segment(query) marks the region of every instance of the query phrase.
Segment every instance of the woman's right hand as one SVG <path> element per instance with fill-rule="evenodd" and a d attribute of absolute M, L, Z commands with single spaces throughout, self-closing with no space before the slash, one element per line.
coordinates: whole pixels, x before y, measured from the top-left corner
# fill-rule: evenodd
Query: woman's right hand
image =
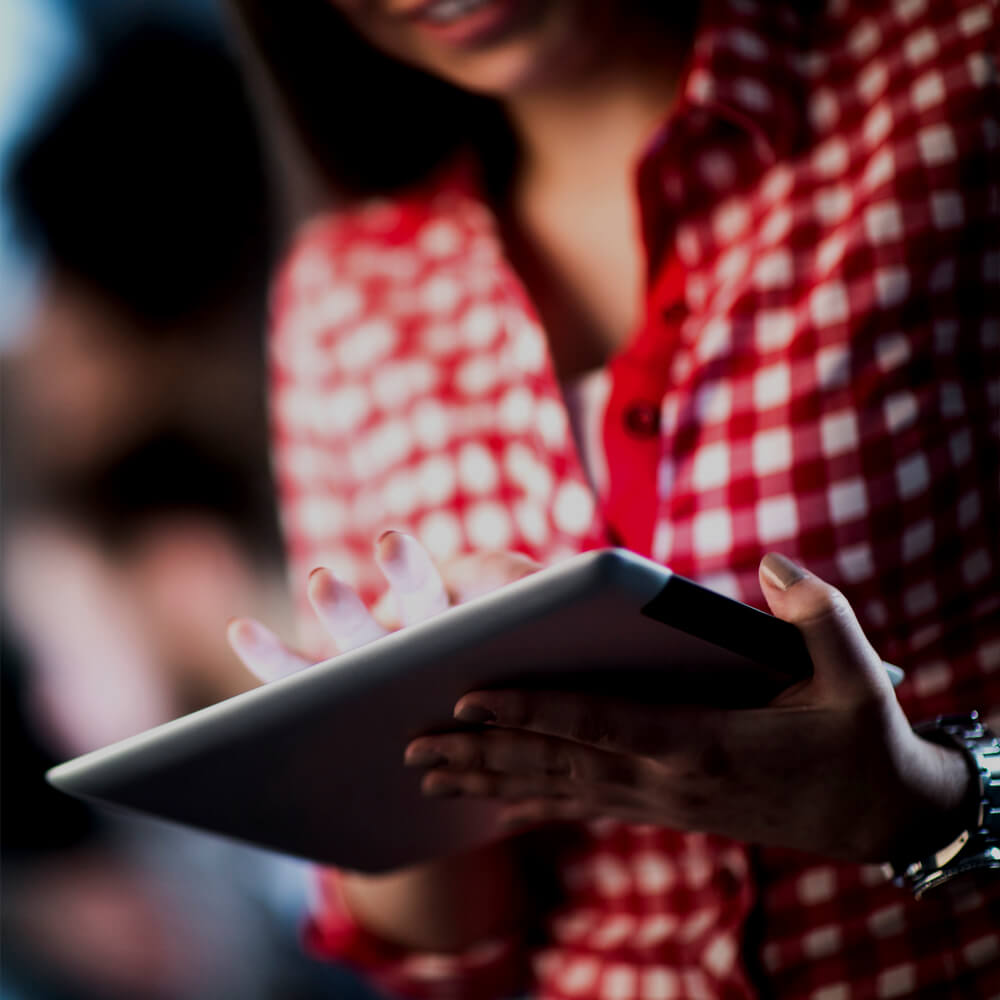
<path fill-rule="evenodd" d="M 377 876 L 343 873 L 338 880 L 341 898 L 354 919 L 369 931 L 397 945 L 421 951 L 454 952 L 504 934 L 516 927 L 523 905 L 518 866 L 508 843 L 501 841 L 477 850 Z M 415 538 L 397 531 L 387 531 L 376 540 L 374 558 L 388 584 L 387 592 L 370 611 L 353 589 L 325 568 L 314 569 L 308 580 L 308 598 L 320 622 L 342 652 L 364 645 L 397 628 L 427 620 L 454 604 L 462 603 L 536 571 L 541 566 L 521 555 L 502 552 L 459 556 L 440 570 Z M 228 625 L 227 636 L 234 651 L 249 670 L 265 683 L 310 667 L 314 661 L 286 645 L 273 631 L 254 619 L 237 618 Z"/>
<path fill-rule="evenodd" d="M 389 531 L 380 536 L 375 545 L 375 559 L 390 587 L 386 597 L 394 601 L 401 624 L 414 624 L 447 609 L 450 603 L 444 583 L 428 553 L 415 539 L 399 532 Z M 392 623 L 384 620 L 389 605 L 382 600 L 372 613 L 352 588 L 327 569 L 319 566 L 310 575 L 307 588 L 308 598 L 319 621 L 342 653 L 384 636 L 391 630 Z M 287 646 L 273 631 L 254 619 L 238 618 L 229 623 L 227 637 L 233 650 L 251 672 L 266 683 L 312 666 L 311 659 Z"/>
<path fill-rule="evenodd" d="M 412 536 L 396 531 L 385 531 L 375 542 L 374 558 L 388 584 L 388 590 L 370 611 L 351 587 L 324 567 L 316 568 L 309 576 L 307 594 L 318 620 L 336 644 L 339 652 L 346 652 L 386 635 L 390 631 L 426 620 L 456 604 L 460 604 L 537 571 L 541 565 L 522 555 L 505 552 L 478 553 L 456 557 L 439 570 L 426 549 Z M 254 675 L 266 683 L 294 673 L 313 664 L 313 660 L 287 646 L 270 628 L 251 618 L 236 618 L 228 625 L 227 638 L 236 655 Z"/>

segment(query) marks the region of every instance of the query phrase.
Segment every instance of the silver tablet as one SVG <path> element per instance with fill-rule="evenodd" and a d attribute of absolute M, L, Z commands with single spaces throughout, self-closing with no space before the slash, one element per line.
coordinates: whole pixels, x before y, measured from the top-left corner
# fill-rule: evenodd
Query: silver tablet
<path fill-rule="evenodd" d="M 469 690 L 512 685 L 578 690 L 648 701 L 744 706 L 765 704 L 782 688 L 811 674 L 812 666 L 798 629 L 769 615 L 705 589 L 625 550 L 603 550 L 582 554 L 431 619 L 282 679 L 58 766 L 47 774 L 52 785 L 74 795 L 133 809 L 320 862 L 367 872 L 383 871 L 482 843 L 494 833 L 495 808 L 490 803 L 425 799 L 419 792 L 420 774 L 402 766 L 403 748 L 417 734 L 458 726 L 451 717 L 455 701 Z"/>

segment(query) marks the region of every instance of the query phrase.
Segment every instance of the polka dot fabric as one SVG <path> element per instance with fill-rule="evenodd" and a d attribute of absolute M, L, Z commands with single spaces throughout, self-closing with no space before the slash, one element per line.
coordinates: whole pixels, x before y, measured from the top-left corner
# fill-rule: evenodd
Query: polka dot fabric
<path fill-rule="evenodd" d="M 388 525 L 412 530 L 440 560 L 469 549 L 517 549 L 549 561 L 578 551 L 595 531 L 596 508 L 573 444 L 568 417 L 549 364 L 544 334 L 513 275 L 503 263 L 490 218 L 483 207 L 451 185 L 425 202 L 370 206 L 357 215 L 319 220 L 304 232 L 279 284 L 276 302 L 278 321 L 273 342 L 277 474 L 283 491 L 283 514 L 293 572 L 300 574 L 322 561 L 371 599 L 379 580 L 371 562 L 371 540 Z"/>
<path fill-rule="evenodd" d="M 611 365 L 604 431 L 610 487 L 597 500 L 584 476 L 536 312 L 510 267 L 471 169 L 449 170 L 423 191 L 315 220 L 301 232 L 275 286 L 272 349 L 275 458 L 293 579 L 300 589 L 314 565 L 329 565 L 371 600 L 380 590 L 370 559 L 372 538 L 387 526 L 411 530 L 439 557 L 479 549 L 515 548 L 547 563 L 598 544 L 624 543 L 724 592 L 759 605 L 756 563 L 768 549 L 782 550 L 844 589 L 879 653 L 908 671 L 898 697 L 914 722 L 951 710 L 1000 714 L 1000 538 L 1000 146 L 996 6 L 987 2 L 830 2 L 824 9 L 733 0 L 707 4 L 682 98 L 641 160 L 635 176 L 651 277 L 646 321 Z M 501 997 L 520 985 L 542 1000 L 630 1000 L 767 995 L 825 1000 L 878 997 L 1000 998 L 1000 892 L 995 884 L 915 903 L 871 867 L 838 864 L 708 837 L 601 821 L 550 857 L 565 894 L 559 907 L 539 916 L 544 944 L 511 938 L 456 956 L 402 954 L 363 933 L 328 891 L 310 932 L 316 950 L 362 966 L 389 991 L 421 997 Z M 318 656 L 330 651 L 305 614 L 306 640 Z"/>

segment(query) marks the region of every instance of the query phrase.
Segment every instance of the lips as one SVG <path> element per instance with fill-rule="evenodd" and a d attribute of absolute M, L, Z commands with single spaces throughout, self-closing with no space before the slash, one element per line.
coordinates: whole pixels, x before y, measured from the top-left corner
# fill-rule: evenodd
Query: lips
<path fill-rule="evenodd" d="M 424 5 L 410 16 L 436 24 L 450 24 L 477 11 L 490 4 L 493 0 L 432 0 L 432 2 Z"/>
<path fill-rule="evenodd" d="M 457 47 L 472 48 L 493 42 L 517 28 L 538 0 L 430 0 L 402 14 L 413 26 L 437 42 Z"/>

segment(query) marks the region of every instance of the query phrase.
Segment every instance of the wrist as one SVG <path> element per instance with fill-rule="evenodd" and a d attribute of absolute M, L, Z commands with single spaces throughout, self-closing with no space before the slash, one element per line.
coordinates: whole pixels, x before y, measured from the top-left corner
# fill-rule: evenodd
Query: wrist
<path fill-rule="evenodd" d="M 918 734 L 944 750 L 957 752 L 965 765 L 967 777 L 965 782 L 953 781 L 952 788 L 955 794 L 963 787 L 965 792 L 956 811 L 957 829 L 952 826 L 953 839 L 918 855 L 908 854 L 887 867 L 898 885 L 909 887 L 918 898 L 927 890 L 966 877 L 982 877 L 985 873 L 1000 870 L 1000 741 L 979 719 L 978 712 L 962 716 L 944 716 L 915 728 Z M 952 758 L 945 756 L 946 762 L 953 763 Z"/>
<path fill-rule="evenodd" d="M 880 798 L 866 821 L 859 858 L 868 862 L 895 862 L 899 859 L 922 857 L 948 843 L 964 829 L 968 819 L 974 788 L 969 769 L 961 753 L 955 747 L 938 745 L 914 731 L 896 702 L 883 719 L 884 741 L 878 753 L 885 764 L 877 783 Z"/>
<path fill-rule="evenodd" d="M 473 850 L 381 874 L 338 873 L 339 901 L 351 919 L 368 933 L 393 946 L 407 950 L 456 953 L 488 940 L 510 935 L 519 925 L 525 902 L 510 841 L 499 841 Z"/>
<path fill-rule="evenodd" d="M 955 747 L 942 745 L 915 731 L 914 738 L 920 745 L 920 753 L 923 759 L 921 809 L 911 822 L 910 836 L 902 839 L 893 860 L 922 857 L 939 850 L 952 842 L 965 831 L 975 827 L 979 801 L 979 786 L 966 755 Z"/>

